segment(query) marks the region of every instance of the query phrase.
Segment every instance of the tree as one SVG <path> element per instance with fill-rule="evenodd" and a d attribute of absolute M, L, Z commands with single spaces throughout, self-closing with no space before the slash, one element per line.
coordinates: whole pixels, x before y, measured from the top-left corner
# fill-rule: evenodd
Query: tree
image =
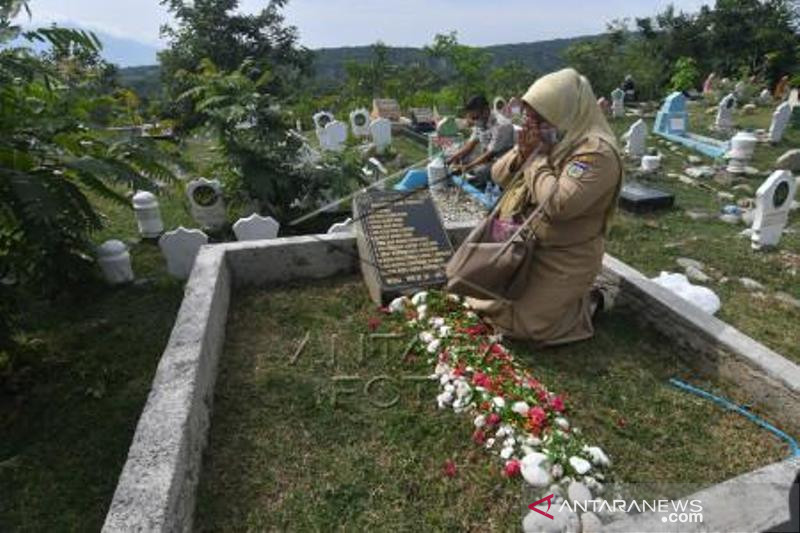
<path fill-rule="evenodd" d="M 488 67 L 491 62 L 491 54 L 476 48 L 467 46 L 459 43 L 457 32 L 453 31 L 449 35 L 437 34 L 434 39 L 434 43 L 426 48 L 427 53 L 433 58 L 438 58 L 445 61 L 450 68 L 453 74 L 452 82 L 462 101 L 467 100 L 472 94 L 485 93 L 487 89 L 486 78 Z"/>
<path fill-rule="evenodd" d="M 161 33 L 169 40 L 169 47 L 159 54 L 162 70 L 162 75 L 169 98 L 173 101 L 188 89 L 178 72 L 195 72 L 206 58 L 222 72 L 232 72 L 238 69 L 244 61 L 249 61 L 248 74 L 254 82 L 267 72 L 271 73 L 268 83 L 260 84 L 258 90 L 278 98 L 290 98 L 309 69 L 311 56 L 307 49 L 297 46 L 298 37 L 296 28 L 284 25 L 284 18 L 280 11 L 289 0 L 270 0 L 268 6 L 255 14 L 238 13 L 239 0 L 196 0 L 192 3 L 181 0 L 160 0 L 177 20 L 176 27 L 164 26 Z M 195 125 L 199 119 L 186 108 L 176 106 L 171 113 L 188 127 Z"/>
<path fill-rule="evenodd" d="M 97 196 L 128 205 L 116 185 L 155 190 L 154 180 L 170 180 L 173 176 L 165 164 L 165 155 L 154 143 L 143 140 L 111 142 L 92 127 L 93 112 L 108 101 L 98 91 L 92 75 L 81 81 L 66 74 L 51 58 L 94 54 L 101 48 L 93 34 L 74 29 L 50 28 L 24 32 L 11 21 L 26 6 L 24 1 L 0 0 L 0 44 L 20 35 L 28 41 L 49 42 L 54 50 L 45 57 L 36 56 L 27 46 L 0 49 L 0 278 L 41 287 L 59 287 L 66 283 L 84 280 L 93 256 L 90 233 L 102 226 L 101 216 L 92 205 L 91 197 Z"/>

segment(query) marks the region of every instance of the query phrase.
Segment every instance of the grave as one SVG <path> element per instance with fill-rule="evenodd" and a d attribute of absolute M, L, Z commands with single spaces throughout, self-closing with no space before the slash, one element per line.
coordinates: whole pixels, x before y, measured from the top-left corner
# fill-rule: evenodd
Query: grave
<path fill-rule="evenodd" d="M 159 240 L 159 246 L 166 260 L 168 273 L 178 279 L 184 280 L 189 278 L 199 251 L 202 246 L 208 243 L 208 236 L 200 230 L 192 229 L 187 229 L 181 226 L 175 230 L 163 234 Z"/>
<path fill-rule="evenodd" d="M 370 119 L 368 110 L 361 108 L 350 113 L 350 126 L 354 136 L 359 137 L 369 137 L 370 133 L 369 129 Z"/>
<path fill-rule="evenodd" d="M 612 100 L 611 109 L 612 117 L 616 119 L 617 118 L 623 118 L 625 115 L 625 107 L 624 103 L 625 99 L 625 92 L 620 88 L 616 88 L 611 94 Z"/>
<path fill-rule="evenodd" d="M 763 89 L 759 96 L 759 102 L 763 105 L 768 105 L 772 102 L 773 98 L 771 93 L 767 88 Z"/>
<path fill-rule="evenodd" d="M 423 133 L 431 132 L 436 130 L 436 122 L 432 110 L 429 108 L 411 108 L 409 111 L 410 117 L 412 121 L 412 126 L 415 131 Z"/>
<path fill-rule="evenodd" d="M 357 196 L 353 201 L 353 214 L 362 273 L 371 297 L 379 306 L 400 295 L 413 293 L 426 288 L 441 287 L 446 281 L 445 266 L 453 252 L 452 246 L 430 195 L 425 191 L 410 193 L 378 191 L 368 191 Z"/>
<path fill-rule="evenodd" d="M 327 111 L 321 111 L 313 115 L 312 119 L 315 126 L 315 128 L 318 132 L 323 129 L 324 129 L 327 124 L 335 120 L 334 115 Z"/>
<path fill-rule="evenodd" d="M 647 213 L 659 210 L 671 208 L 674 204 L 675 197 L 671 194 L 642 184 L 638 182 L 631 182 L 624 185 L 620 193 L 619 202 L 619 207 L 631 213 L 640 214 Z"/>
<path fill-rule="evenodd" d="M 654 126 L 654 133 L 668 140 L 688 147 L 712 158 L 722 158 L 729 148 L 729 143 L 707 137 L 689 133 L 689 117 L 686 107 L 686 97 L 680 92 L 673 92 L 665 101 L 662 107 L 658 112 Z"/>
<path fill-rule="evenodd" d="M 392 143 L 392 126 L 390 120 L 383 118 L 379 118 L 372 121 L 370 125 L 370 132 L 373 142 L 377 149 L 378 153 L 383 153 Z"/>
<path fill-rule="evenodd" d="M 280 229 L 280 225 L 273 217 L 263 217 L 254 213 L 248 217 L 239 219 L 232 227 L 238 241 L 247 241 L 269 239 L 277 238 Z"/>
<path fill-rule="evenodd" d="M 318 133 L 321 149 L 328 151 L 340 152 L 344 150 L 348 134 L 347 126 L 342 122 L 334 120 L 326 125 L 322 131 L 318 130 Z"/>
<path fill-rule="evenodd" d="M 220 244 L 201 248 L 171 335 L 160 362 L 104 524 L 104 532 L 128 531 L 146 524 L 154 531 L 190 531 L 208 516 L 200 502 L 208 501 L 209 491 L 197 500 L 198 480 L 230 477 L 230 468 L 215 468 L 202 460 L 204 452 L 214 454 L 219 448 L 206 446 L 210 427 L 216 438 L 239 427 L 223 423 L 216 415 L 228 406 L 242 414 L 242 402 L 269 392 L 280 393 L 257 403 L 266 416 L 274 415 L 274 405 L 294 404 L 287 412 L 302 413 L 307 405 L 322 408 L 311 396 L 327 361 L 300 353 L 306 342 L 300 340 L 305 328 L 299 324 L 275 321 L 282 307 L 271 305 L 275 298 L 302 300 L 295 293 L 274 294 L 285 287 L 311 285 L 306 294 L 340 310 L 339 300 L 351 300 L 354 289 L 342 290 L 340 281 L 358 270 L 355 236 L 339 234 L 295 237 L 270 241 Z M 680 358 L 690 371 L 737 388 L 755 412 L 765 415 L 791 433 L 800 430 L 800 367 L 718 319 L 699 310 L 612 257 L 606 256 L 603 263 L 604 276 L 620 285 L 618 305 L 630 310 L 630 320 L 639 320 L 662 333 L 659 338 L 676 343 L 667 352 L 669 360 Z M 798 461 L 770 459 L 770 465 L 750 467 L 716 479 L 713 487 L 704 487 L 702 502 L 730 497 L 748 513 L 731 513 L 728 507 L 704 507 L 704 529 L 719 531 L 745 530 L 764 531 L 789 518 L 785 496 L 797 471 Z M 235 333 L 242 316 L 265 313 L 270 324 L 290 325 L 284 335 L 254 350 L 250 332 L 268 329 L 253 321 L 244 335 Z M 647 512 L 630 515 L 608 531 L 657 531 L 660 524 L 642 525 L 655 517 Z M 225 372 L 237 365 L 246 375 L 248 396 L 235 396 L 238 389 L 225 380 Z M 299 366 L 277 368 L 279 372 L 265 380 L 251 380 L 260 363 L 293 364 L 300 355 Z M 310 451 L 295 448 L 314 441 L 315 433 L 295 441 L 279 435 L 301 461 L 311 457 L 320 464 Z M 262 286 L 270 293 L 241 310 L 236 287 L 247 288 L 246 297 Z M 285 389 L 288 377 L 306 369 L 313 369 L 293 398 Z M 619 322 L 619 316 L 610 318 L 626 334 L 608 344 L 616 349 L 632 330 L 646 329 Z M 447 228 L 452 242 L 460 242 L 473 226 L 454 225 Z M 320 315 L 317 308 L 292 316 L 309 323 Z M 266 497 L 276 488 L 267 480 L 255 496 Z M 282 449 L 271 444 L 261 450 L 274 457 Z M 332 411 L 332 424 L 347 424 L 348 417 L 336 419 L 338 411 Z M 660 385 L 648 368 L 646 386 Z M 642 350 L 638 338 L 629 343 L 634 355 Z M 233 343 L 243 349 L 237 352 L 225 343 L 226 331 Z M 597 379 L 595 367 L 584 373 L 589 380 Z M 323 461 L 339 461 L 350 456 L 333 455 Z M 437 417 L 434 428 L 442 429 L 446 419 Z M 378 366 L 366 378 L 381 374 L 384 367 Z M 312 353 L 328 354 L 328 343 Z M 651 358 L 649 349 L 646 363 L 652 365 L 661 357 Z M 740 435 L 760 431 L 747 426 Z M 619 431 L 625 431 L 624 419 L 618 419 Z M 249 469 L 249 465 L 233 463 L 232 467 Z M 440 464 L 428 461 L 429 468 L 438 469 Z M 665 436 L 690 439 L 690 434 Z M 610 413 L 618 407 L 606 401 Z M 330 514 L 315 516 L 330 522 Z M 249 353 L 243 364 L 237 356 Z M 374 424 L 374 418 L 355 420 Z M 611 458 L 623 462 L 630 458 L 618 456 Z M 326 291 L 324 299 L 318 299 L 321 289 Z M 405 425 L 416 421 L 411 418 L 402 420 Z M 671 496 L 693 494 L 696 489 Z M 753 505 L 752 497 L 765 498 Z M 746 490 L 747 483 L 760 489 Z"/>
<path fill-rule="evenodd" d="M 393 99 L 373 99 L 372 119 L 377 119 L 381 118 L 389 120 L 393 122 L 399 122 L 401 117 L 401 112 L 400 107 L 397 101 Z"/>
<path fill-rule="evenodd" d="M 728 131 L 734 127 L 733 118 L 733 113 L 736 103 L 735 96 L 731 93 L 724 97 L 719 104 L 715 122 L 715 129 L 722 131 Z"/>
<path fill-rule="evenodd" d="M 767 247 L 777 246 L 786 227 L 791 206 L 796 194 L 797 183 L 791 172 L 784 170 L 777 170 L 762 185 L 756 193 L 756 207 L 752 229 L 752 249 L 757 250 Z"/>
<path fill-rule="evenodd" d="M 205 178 L 199 178 L 188 183 L 186 191 L 190 205 L 190 209 L 193 219 L 204 229 L 211 231 L 218 231 L 224 227 L 227 221 L 226 207 L 224 202 L 221 183 L 217 180 L 209 180 Z"/>
<path fill-rule="evenodd" d="M 643 119 L 637 120 L 623 136 L 623 140 L 627 140 L 626 151 L 630 157 L 636 158 L 640 158 L 645 155 L 646 151 L 647 125 Z"/>
<path fill-rule="evenodd" d="M 793 109 L 799 105 L 800 105 L 800 90 L 796 89 L 792 89 L 789 94 L 788 100 L 787 100 L 791 108 Z"/>
<path fill-rule="evenodd" d="M 789 103 L 785 102 L 778 106 L 773 114 L 772 119 L 767 138 L 769 143 L 776 144 L 781 142 L 785 131 L 789 123 L 792 113 Z"/>

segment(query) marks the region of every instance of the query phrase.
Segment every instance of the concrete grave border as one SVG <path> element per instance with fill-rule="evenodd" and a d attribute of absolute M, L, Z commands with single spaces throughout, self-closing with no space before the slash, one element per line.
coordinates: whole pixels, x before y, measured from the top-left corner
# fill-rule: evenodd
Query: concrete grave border
<path fill-rule="evenodd" d="M 210 422 L 218 361 L 222 353 L 231 292 L 234 287 L 268 285 L 296 280 L 325 278 L 358 272 L 358 253 L 354 234 L 333 234 L 211 245 L 204 246 L 198 255 L 169 340 L 156 371 L 152 387 L 141 416 L 102 531 L 187 531 L 192 530 L 196 491 Z M 698 310 L 609 255 L 604 262 L 605 275 L 621 282 L 620 298 L 657 329 L 675 338 L 699 358 L 688 362 L 711 374 L 738 384 L 790 432 L 800 433 L 800 367 L 726 324 Z M 749 519 L 758 524 L 776 524 L 789 519 L 772 508 L 751 507 Z M 454 224 L 446 226 L 452 242 L 457 247 L 472 227 L 468 224 Z M 788 489 L 791 480 L 785 483 L 788 460 L 766 468 L 781 474 L 774 478 Z M 725 482 L 706 491 L 726 491 Z"/>

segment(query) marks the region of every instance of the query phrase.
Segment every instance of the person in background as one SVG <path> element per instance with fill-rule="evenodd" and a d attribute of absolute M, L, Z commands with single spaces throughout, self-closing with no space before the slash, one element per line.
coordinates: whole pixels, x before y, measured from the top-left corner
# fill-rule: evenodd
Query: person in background
<path fill-rule="evenodd" d="M 630 74 L 625 76 L 625 78 L 621 88 L 625 93 L 625 102 L 636 102 L 636 89 L 635 82 Z"/>
<path fill-rule="evenodd" d="M 453 167 L 453 174 L 470 174 L 474 177 L 469 181 L 477 187 L 481 188 L 488 183 L 491 173 L 491 166 L 500 157 L 509 151 L 514 146 L 514 132 L 513 125 L 508 121 L 500 121 L 492 112 L 488 100 L 482 95 L 478 95 L 471 98 L 466 104 L 464 110 L 468 121 L 473 130 L 472 135 L 460 150 L 447 159 L 447 165 Z"/>
<path fill-rule="evenodd" d="M 774 97 L 776 101 L 783 101 L 787 96 L 789 92 L 790 86 L 790 80 L 788 75 L 784 75 L 780 80 L 776 86 L 774 93 Z"/>
<path fill-rule="evenodd" d="M 545 205 L 543 222 L 535 228 L 536 245 L 526 287 L 520 298 L 513 301 L 468 298 L 468 302 L 506 336 L 522 340 L 530 340 L 542 345 L 558 345 L 590 338 L 594 335 L 593 316 L 598 309 L 608 309 L 615 293 L 614 286 L 596 281 L 601 269 L 605 246 L 605 236 L 615 209 L 622 182 L 623 166 L 616 136 L 601 112 L 589 81 L 573 69 L 566 69 L 546 76 L 535 82 L 524 96 L 524 124 L 516 147 L 495 163 L 492 169 L 492 179 L 506 191 L 500 202 L 498 215 L 502 224 L 518 225 L 555 189 L 555 196 Z"/>

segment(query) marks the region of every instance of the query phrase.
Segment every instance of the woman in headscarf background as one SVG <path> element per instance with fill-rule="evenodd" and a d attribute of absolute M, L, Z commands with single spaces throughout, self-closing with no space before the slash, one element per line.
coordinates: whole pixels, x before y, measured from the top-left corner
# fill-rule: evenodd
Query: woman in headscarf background
<path fill-rule="evenodd" d="M 495 163 L 492 169 L 492 179 L 504 189 L 498 215 L 503 221 L 520 223 L 557 186 L 557 191 L 544 210 L 544 217 L 535 232 L 538 241 L 527 286 L 521 297 L 514 301 L 470 299 L 470 303 L 502 332 L 512 338 L 531 340 L 544 345 L 556 345 L 590 338 L 594 333 L 592 318 L 596 307 L 602 304 L 602 293 L 591 289 L 601 269 L 606 232 L 614 212 L 622 180 L 622 163 L 616 137 L 598 107 L 597 100 L 587 79 L 571 68 L 547 75 L 536 81 L 522 98 L 525 123 L 516 147 Z M 512 178 L 524 164 L 525 170 L 512 182 Z"/>

